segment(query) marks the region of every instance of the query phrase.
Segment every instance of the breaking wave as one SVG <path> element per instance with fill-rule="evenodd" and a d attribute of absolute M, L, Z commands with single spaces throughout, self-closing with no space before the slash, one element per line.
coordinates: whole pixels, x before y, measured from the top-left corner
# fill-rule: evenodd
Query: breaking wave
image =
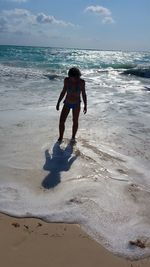
<path fill-rule="evenodd" d="M 150 67 L 148 68 L 135 68 L 129 69 L 124 71 L 123 74 L 130 75 L 134 75 L 140 77 L 146 78 L 150 78 Z"/>

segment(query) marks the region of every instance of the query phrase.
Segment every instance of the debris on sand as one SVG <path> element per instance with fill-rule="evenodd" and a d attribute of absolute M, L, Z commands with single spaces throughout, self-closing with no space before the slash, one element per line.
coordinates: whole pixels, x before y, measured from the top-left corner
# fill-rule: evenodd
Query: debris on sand
<path fill-rule="evenodd" d="M 129 241 L 130 245 L 133 245 L 141 248 L 145 248 L 146 247 L 144 242 L 139 239 L 138 239 L 134 241 Z"/>

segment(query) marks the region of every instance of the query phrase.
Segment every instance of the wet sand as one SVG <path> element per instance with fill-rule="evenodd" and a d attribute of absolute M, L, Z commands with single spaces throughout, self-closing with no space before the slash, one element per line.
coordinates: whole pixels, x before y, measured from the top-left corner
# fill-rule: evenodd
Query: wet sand
<path fill-rule="evenodd" d="M 80 226 L 62 223 L 46 223 L 39 219 L 29 218 L 19 218 L 11 217 L 0 213 L 0 230 L 1 234 L 0 243 L 1 266 L 6 267 L 34 267 L 32 266 L 41 267 L 106 267 L 150 267 L 150 257 L 143 260 L 135 261 L 127 260 L 116 256 L 91 239 L 86 233 L 81 230 Z"/>

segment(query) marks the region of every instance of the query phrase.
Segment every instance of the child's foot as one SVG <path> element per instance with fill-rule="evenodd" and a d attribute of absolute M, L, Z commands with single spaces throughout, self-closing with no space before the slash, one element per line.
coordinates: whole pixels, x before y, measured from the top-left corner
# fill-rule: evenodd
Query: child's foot
<path fill-rule="evenodd" d="M 75 138 L 71 138 L 70 143 L 72 144 L 76 144 L 76 142 L 77 142 Z"/>
<path fill-rule="evenodd" d="M 57 142 L 60 143 L 62 143 L 63 139 L 62 138 L 58 138 Z"/>

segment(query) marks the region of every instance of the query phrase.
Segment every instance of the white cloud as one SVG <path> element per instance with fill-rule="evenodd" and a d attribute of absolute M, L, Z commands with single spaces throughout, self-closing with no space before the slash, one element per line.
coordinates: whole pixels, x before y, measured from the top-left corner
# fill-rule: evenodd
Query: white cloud
<path fill-rule="evenodd" d="M 115 23 L 114 19 L 111 17 L 104 17 L 102 21 L 103 24 L 111 24 Z"/>
<path fill-rule="evenodd" d="M 104 19 L 102 19 L 102 23 L 105 24 L 107 23 L 108 24 L 114 23 L 114 20 L 111 15 L 111 11 L 109 9 L 102 6 L 91 6 L 93 5 L 86 7 L 84 11 L 87 12 L 96 13 L 94 14 L 102 15 L 100 16 Z"/>
<path fill-rule="evenodd" d="M 30 11 L 26 9 L 20 9 L 14 8 L 16 9 L 8 10 L 4 10 L 0 12 L 0 32 L 12 32 L 10 33 L 16 32 L 20 32 L 18 31 L 24 32 L 22 31 L 26 32 L 28 30 L 27 29 L 31 31 L 29 32 L 35 32 L 41 29 L 43 32 L 47 30 L 47 29 L 46 25 L 43 28 L 43 24 L 50 24 L 57 26 L 64 26 L 62 27 L 70 26 L 74 26 L 71 23 L 56 19 L 54 16 L 48 16 L 43 13 L 35 14 L 34 14 Z"/>
<path fill-rule="evenodd" d="M 5 18 L 1 17 L 0 18 L 0 32 L 4 32 L 7 31 L 7 20 Z"/>
<path fill-rule="evenodd" d="M 54 17 L 52 16 L 47 16 L 43 13 L 39 13 L 36 17 L 37 22 L 40 23 L 53 23 L 54 21 Z"/>
<path fill-rule="evenodd" d="M 28 1 L 29 0 L 7 0 L 7 2 L 11 2 L 20 3 L 24 3 Z"/>
<path fill-rule="evenodd" d="M 22 30 L 30 25 L 33 25 L 35 21 L 35 15 L 33 14 L 29 11 L 25 9 L 16 9 L 18 8 L 11 10 L 3 10 L 0 14 L 0 18 L 5 20 L 5 28 L 7 25 L 7 31 L 10 32 L 17 31 L 21 29 Z"/>
<path fill-rule="evenodd" d="M 107 16 L 111 15 L 111 11 L 108 9 L 104 7 L 100 6 L 88 6 L 85 10 L 85 12 L 89 11 L 90 12 L 97 13 L 101 15 Z"/>
<path fill-rule="evenodd" d="M 71 23 L 60 20 L 58 20 L 53 16 L 48 16 L 43 13 L 39 13 L 36 17 L 37 22 L 40 23 L 45 23 L 56 24 L 62 26 L 73 26 L 73 24 L 71 24 Z"/>
<path fill-rule="evenodd" d="M 1 12 L 1 16 L 2 15 L 8 18 L 9 17 L 15 18 L 16 17 L 29 17 L 31 16 L 31 12 L 25 9 L 20 9 L 16 8 L 12 10 L 4 10 Z"/>

